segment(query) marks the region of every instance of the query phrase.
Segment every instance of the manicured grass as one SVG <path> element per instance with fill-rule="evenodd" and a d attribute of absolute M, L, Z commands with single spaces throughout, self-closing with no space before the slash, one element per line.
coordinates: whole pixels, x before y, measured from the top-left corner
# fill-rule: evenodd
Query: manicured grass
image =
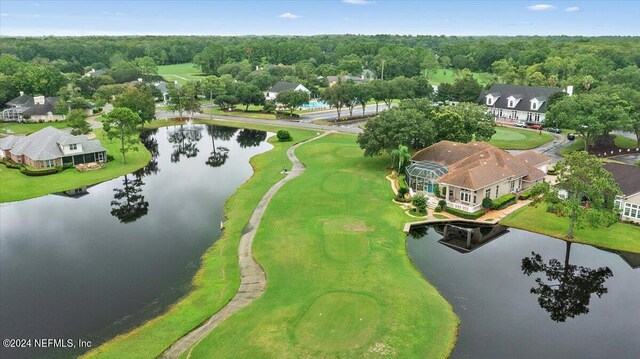
<path fill-rule="evenodd" d="M 434 85 L 438 85 L 441 83 L 451 83 L 455 82 L 456 76 L 456 71 L 452 69 L 438 69 L 429 73 L 429 80 L 430 84 Z M 477 81 L 483 86 L 491 82 L 492 75 L 488 73 L 480 73 L 472 72 L 472 74 Z"/>
<path fill-rule="evenodd" d="M 434 213 L 433 216 L 438 219 L 447 219 L 450 218 L 445 215 L 438 213 Z"/>
<path fill-rule="evenodd" d="M 618 147 L 626 149 L 633 149 L 637 148 L 637 141 L 633 139 L 624 136 L 618 135 L 616 135 L 614 139 L 614 144 Z"/>
<path fill-rule="evenodd" d="M 177 81 L 181 86 L 189 81 L 200 80 L 203 78 L 203 74 L 201 73 L 199 68 L 193 63 L 185 63 L 183 64 L 168 65 L 158 66 L 158 75 L 162 76 L 165 80 L 170 82 Z"/>
<path fill-rule="evenodd" d="M 250 106 L 249 111 L 244 111 L 244 107 L 241 109 L 236 109 L 232 111 L 224 111 L 218 108 L 205 108 L 202 113 L 223 116 L 235 116 L 253 118 L 271 120 L 276 120 L 276 115 L 269 113 L 265 113 L 261 111 L 261 105 L 260 109 L 252 110 Z"/>
<path fill-rule="evenodd" d="M 515 128 L 507 127 L 496 127 L 496 132 L 489 142 L 491 144 L 499 148 L 506 149 L 523 150 L 535 148 L 553 140 L 554 138 L 551 134 L 543 132 L 541 135 L 539 131 L 535 131 Z"/>
<path fill-rule="evenodd" d="M 44 128 L 49 126 L 61 129 L 68 127 L 68 123 L 65 120 L 60 122 L 55 122 L 33 123 L 26 123 L 8 122 L 0 123 L 0 135 L 13 135 L 22 134 L 27 135 L 38 131 Z"/>
<path fill-rule="evenodd" d="M 151 158 L 151 154 L 142 144 L 138 145 L 139 151 L 126 153 L 127 163 L 122 165 L 122 155 L 119 151 L 119 146 L 117 140 L 109 141 L 101 128 L 93 131 L 97 138 L 107 150 L 107 154 L 114 156 L 114 161 L 107 162 L 104 168 L 97 170 L 82 173 L 74 169 L 68 169 L 60 173 L 47 176 L 30 177 L 23 174 L 18 169 L 10 169 L 0 164 L 0 202 L 8 202 L 22 200 L 41 196 L 52 193 L 59 192 L 101 182 L 115 178 L 134 171 L 145 166 Z"/>
<path fill-rule="evenodd" d="M 172 306 L 168 311 L 133 330 L 115 338 L 88 353 L 85 357 L 118 358 L 152 358 L 157 356 L 178 339 L 204 321 L 228 302 L 235 294 L 238 289 L 240 281 L 237 255 L 238 245 L 243 230 L 251 214 L 261 198 L 269 188 L 284 176 L 279 171 L 285 166 L 290 167 L 290 162 L 286 156 L 286 150 L 294 143 L 314 136 L 317 132 L 297 129 L 288 129 L 295 142 L 278 143 L 273 136 L 270 141 L 275 147 L 271 150 L 252 158 L 251 163 L 255 171 L 254 175 L 237 190 L 227 201 L 225 207 L 225 215 L 228 219 L 225 223 L 224 235 L 203 255 L 201 265 L 192 282 L 193 290 Z M 279 128 L 240 123 L 199 121 L 197 122 L 264 130 L 275 132 Z M 177 123 L 178 122 L 159 120 L 147 125 L 148 128 L 160 127 Z"/>
<path fill-rule="evenodd" d="M 230 317 L 192 349 L 189 357 L 250 358 L 354 358 L 386 356 L 401 358 L 442 358 L 448 356 L 454 344 L 458 321 L 449 304 L 415 269 L 406 255 L 405 236 L 400 230 L 406 219 L 401 208 L 391 202 L 393 194 L 385 177 L 388 157 L 364 158 L 352 135 L 333 134 L 297 148 L 296 155 L 308 166 L 305 173 L 282 187 L 269 204 L 254 241 L 254 255 L 266 271 L 268 280 L 266 292 L 252 304 Z"/>
<path fill-rule="evenodd" d="M 571 241 L 612 249 L 640 253 L 640 227 L 624 223 L 617 223 L 607 228 L 598 228 L 594 229 L 587 226 L 574 232 L 575 238 Z M 564 217 L 559 217 L 554 214 L 546 212 L 546 205 L 542 204 L 537 207 L 526 206 L 515 211 L 500 221 L 500 224 L 509 226 L 564 239 L 567 233 L 569 220 Z"/>

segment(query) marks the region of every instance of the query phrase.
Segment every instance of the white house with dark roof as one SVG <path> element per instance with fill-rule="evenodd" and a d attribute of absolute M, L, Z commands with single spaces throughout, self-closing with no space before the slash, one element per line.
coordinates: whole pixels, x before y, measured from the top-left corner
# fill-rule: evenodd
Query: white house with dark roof
<path fill-rule="evenodd" d="M 266 92 L 265 96 L 267 100 L 275 100 L 275 99 L 279 93 L 287 90 L 300 91 L 307 92 L 305 93 L 311 94 L 311 91 L 303 85 L 299 83 L 294 83 L 282 81 L 279 81 L 274 85 Z"/>
<path fill-rule="evenodd" d="M 60 99 L 59 97 L 31 96 L 20 92 L 20 96 L 9 101 L 5 104 L 5 108 L 1 113 L 1 117 L 3 121 L 16 121 L 39 122 L 46 122 L 63 120 L 65 116 L 54 114 L 55 110 L 55 105 Z"/>
<path fill-rule="evenodd" d="M 606 163 L 602 166 L 612 174 L 622 193 L 622 195 L 616 197 L 615 202 L 615 206 L 620 212 L 620 216 L 622 220 L 631 222 L 640 223 L 640 167 L 632 165 L 615 163 Z"/>
<path fill-rule="evenodd" d="M 495 84 L 487 91 L 483 91 L 478 99 L 478 103 L 487 106 L 488 111 L 495 116 L 496 121 L 507 122 L 520 122 L 543 123 L 545 119 L 545 115 L 548 108 L 548 98 L 553 94 L 559 92 L 565 92 L 571 96 L 574 88 L 570 86 L 565 89 L 554 87 L 542 87 L 499 84 Z"/>
<path fill-rule="evenodd" d="M 74 136 L 62 130 L 51 127 L 47 127 L 27 136 L 17 136 L 11 135 L 0 139 L 0 157 L 6 157 L 17 163 L 22 163 L 37 168 L 48 168 L 69 163 L 75 165 L 84 163 L 99 162 L 106 162 L 106 149 L 102 147 L 98 140 L 88 140 L 86 136 Z"/>

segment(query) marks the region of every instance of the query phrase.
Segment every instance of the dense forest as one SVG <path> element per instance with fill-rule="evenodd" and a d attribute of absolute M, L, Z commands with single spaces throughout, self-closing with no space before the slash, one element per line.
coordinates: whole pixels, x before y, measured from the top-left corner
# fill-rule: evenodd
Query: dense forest
<path fill-rule="evenodd" d="M 615 109 L 637 118 L 637 101 L 640 91 L 640 42 L 638 37 L 488 37 L 318 35 L 314 36 L 243 36 L 239 37 L 157 36 L 5 38 L 0 45 L 0 101 L 4 103 L 21 92 L 62 97 L 65 105 L 60 106 L 61 111 L 86 107 L 90 102 L 100 106 L 125 90 L 125 83 L 139 79 L 158 80 L 157 67 L 163 65 L 193 62 L 202 70 L 204 80 L 190 85 L 180 93 L 173 91 L 174 98 L 205 97 L 215 101 L 222 108 L 265 104 L 265 109 L 273 104 L 265 103 L 261 93 L 280 80 L 302 83 L 312 91 L 312 96 L 321 98 L 340 111 L 344 106 L 351 114 L 356 105 L 366 103 L 366 98 L 389 103 L 392 99 L 431 98 L 440 101 L 459 101 L 474 102 L 483 87 L 496 82 L 537 86 L 563 87 L 572 85 L 580 96 L 565 100 L 554 111 L 552 107 L 548 119 L 560 125 L 583 128 L 570 113 L 577 113 L 579 107 L 591 124 L 602 120 L 603 116 L 589 112 L 590 103 L 600 103 L 608 115 L 607 126 L 591 127 L 595 138 L 611 129 L 624 128 L 640 134 L 638 127 L 630 127 L 622 115 L 612 118 L 610 109 Z M 375 79 L 365 87 L 346 83 L 332 89 L 327 86 L 326 76 L 362 76 L 363 72 Z M 441 83 L 434 97 L 429 84 L 431 74 L 446 68 L 457 74 L 447 83 Z M 480 84 L 474 76 L 482 72 L 490 78 L 489 83 Z M 105 69 L 100 76 L 83 76 L 89 69 Z M 292 109 L 304 99 L 290 98 L 285 107 Z M 613 95 L 623 102 L 611 101 Z M 146 88 L 147 92 L 152 95 L 153 89 Z"/>

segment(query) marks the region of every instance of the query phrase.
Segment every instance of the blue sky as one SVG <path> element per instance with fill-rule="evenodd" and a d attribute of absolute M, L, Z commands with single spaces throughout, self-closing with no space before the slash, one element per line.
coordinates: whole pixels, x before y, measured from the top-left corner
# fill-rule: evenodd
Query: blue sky
<path fill-rule="evenodd" d="M 255 34 L 300 35 L 347 33 L 357 34 L 491 35 L 640 35 L 640 1 L 400 1 L 368 0 L 210 1 L 168 1 L 164 0 L 100 1 L 22 1 L 0 0 L 0 36 L 85 35 L 139 35 L 143 34 L 172 35 L 238 35 Z"/>

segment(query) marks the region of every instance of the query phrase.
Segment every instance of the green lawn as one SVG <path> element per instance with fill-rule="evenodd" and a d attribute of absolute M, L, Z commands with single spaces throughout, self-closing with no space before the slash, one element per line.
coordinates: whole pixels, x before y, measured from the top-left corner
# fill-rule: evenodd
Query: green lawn
<path fill-rule="evenodd" d="M 62 129 L 68 127 L 67 121 L 61 121 L 59 122 L 30 123 L 4 122 L 0 122 L 0 135 L 23 134 L 27 135 L 38 131 L 44 128 L 49 126 Z"/>
<path fill-rule="evenodd" d="M 434 85 L 438 85 L 441 83 L 451 83 L 455 82 L 456 76 L 456 71 L 452 69 L 438 69 L 434 72 L 430 72 L 429 79 L 430 84 Z M 480 83 L 480 85 L 484 86 L 491 82 L 492 74 L 486 73 L 480 73 L 472 72 L 472 74 L 476 80 Z"/>
<path fill-rule="evenodd" d="M 165 80 L 171 82 L 176 81 L 182 85 L 190 81 L 198 80 L 202 79 L 203 75 L 198 67 L 197 67 L 192 63 L 183 63 L 185 64 L 166 65 L 158 66 L 158 75 L 162 76 Z"/>
<path fill-rule="evenodd" d="M 623 223 L 617 223 L 607 228 L 600 228 L 594 229 L 587 226 L 582 229 L 575 230 L 573 241 L 611 249 L 631 252 L 640 253 L 640 227 L 635 226 Z M 537 207 L 526 206 L 515 211 L 499 222 L 501 224 L 551 236 L 564 239 L 567 233 L 569 220 L 567 218 L 557 216 L 554 214 L 546 212 L 546 206 L 542 204 Z"/>
<path fill-rule="evenodd" d="M 442 358 L 448 356 L 454 344 L 458 321 L 449 304 L 415 269 L 406 255 L 405 236 L 401 231 L 405 218 L 401 208 L 391 202 L 393 194 L 385 177 L 388 157 L 365 158 L 355 142 L 355 136 L 334 134 L 300 147 L 296 153 L 307 166 L 306 172 L 280 189 L 268 207 L 254 242 L 254 254 L 267 273 L 267 290 L 259 299 L 224 322 L 192 349 L 189 357 L 248 358 L 266 357 L 291 358 L 357 358 L 384 355 L 401 358 Z"/>
<path fill-rule="evenodd" d="M 499 148 L 506 149 L 521 150 L 532 149 L 551 141 L 554 139 L 553 135 L 543 132 L 539 135 L 539 131 L 535 131 L 515 128 L 507 127 L 496 127 L 496 134 L 490 139 L 489 143 Z"/>
<path fill-rule="evenodd" d="M 57 174 L 46 176 L 34 177 L 26 176 L 16 169 L 10 169 L 0 164 L 0 202 L 8 202 L 22 200 L 41 196 L 52 193 L 63 191 L 97 183 L 112 179 L 134 171 L 146 165 L 152 156 L 141 144 L 137 145 L 140 151 L 127 153 L 127 163 L 122 165 L 122 158 L 117 141 L 108 141 L 102 129 L 97 129 L 95 134 L 110 155 L 114 156 L 115 160 L 108 162 L 103 169 L 81 173 L 74 169 L 69 169 Z"/>

